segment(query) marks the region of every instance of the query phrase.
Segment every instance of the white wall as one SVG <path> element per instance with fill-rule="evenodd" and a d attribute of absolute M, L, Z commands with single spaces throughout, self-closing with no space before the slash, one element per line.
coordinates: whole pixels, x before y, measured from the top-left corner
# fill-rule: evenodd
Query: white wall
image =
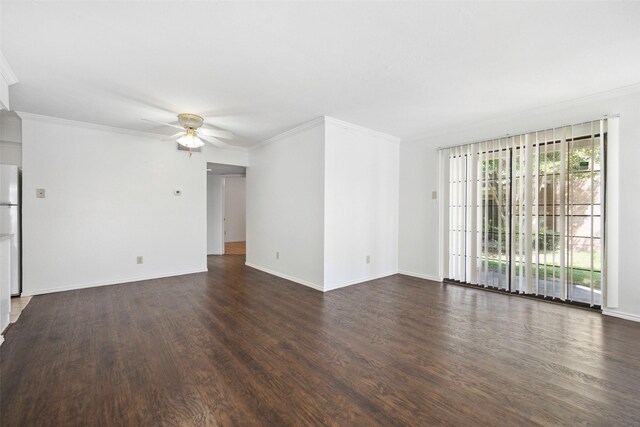
<path fill-rule="evenodd" d="M 400 172 L 399 197 L 400 203 L 399 226 L 399 244 L 398 248 L 399 272 L 432 280 L 438 280 L 438 209 L 437 200 L 432 199 L 432 191 L 437 190 L 437 152 L 429 143 L 410 143 L 402 142 L 400 149 Z"/>
<path fill-rule="evenodd" d="M 9 164 L 22 166 L 22 145 L 21 147 L 22 136 L 21 119 L 15 113 L 7 111 L 0 111 L 0 164 Z"/>
<path fill-rule="evenodd" d="M 322 289 L 324 281 L 323 255 L 324 217 L 324 130 L 323 121 L 317 121 L 312 125 L 301 127 L 253 149 L 250 153 L 250 166 L 247 170 L 246 192 L 247 214 L 246 222 L 247 242 L 247 265 L 287 278 L 317 289 Z M 276 260 L 276 252 L 280 252 L 280 258 Z"/>
<path fill-rule="evenodd" d="M 327 117 L 321 117 L 265 142 L 250 152 L 250 167 L 247 171 L 247 264 L 266 271 L 324 291 L 392 274 L 397 273 L 399 147 L 397 138 Z M 276 251 L 280 251 L 280 260 L 276 259 Z M 371 263 L 365 262 L 368 255 Z"/>
<path fill-rule="evenodd" d="M 397 273 L 399 148 L 399 139 L 331 119 L 326 117 L 325 186 L 325 206 L 324 291 Z M 368 255 L 371 263 L 365 262 Z"/>
<path fill-rule="evenodd" d="M 224 183 L 225 201 L 224 205 L 225 213 L 225 242 L 238 242 L 246 240 L 246 178 L 239 176 L 229 176 L 224 178 Z"/>
<path fill-rule="evenodd" d="M 224 253 L 223 237 L 224 228 L 223 230 L 224 190 L 224 178 L 219 175 L 209 173 L 207 176 L 207 255 L 221 255 Z"/>
<path fill-rule="evenodd" d="M 402 143 L 401 149 L 399 270 L 419 276 L 437 278 L 438 235 L 436 203 L 430 200 L 431 191 L 437 189 L 437 147 L 477 141 L 507 134 L 517 134 L 596 119 L 606 114 L 612 115 L 620 114 L 619 167 L 609 167 L 607 174 L 618 174 L 620 179 L 618 210 L 611 203 L 608 207 L 608 221 L 618 219 L 620 229 L 619 242 L 611 235 L 608 240 L 610 251 L 618 251 L 616 259 L 618 266 L 619 307 L 607 309 L 608 313 L 640 320 L 640 288 L 637 284 L 636 254 L 640 240 L 640 227 L 637 222 L 640 217 L 640 200 L 637 196 L 637 184 L 640 180 L 640 170 L 637 165 L 640 153 L 640 94 L 637 87 L 584 98 L 578 101 L 569 102 L 514 115 L 474 126 L 463 127 L 448 134 L 437 135 L 417 141 Z M 610 279 L 615 280 L 615 274 L 610 274 Z M 609 146 L 609 151 L 616 149 Z"/>
<path fill-rule="evenodd" d="M 23 114 L 23 290 L 26 295 L 202 271 L 206 270 L 207 239 L 206 208 L 206 161 L 211 158 L 228 163 L 246 166 L 247 152 L 209 148 L 191 158 L 184 152 L 177 151 L 174 144 L 160 141 L 155 137 L 98 126 Z M 46 189 L 46 199 L 35 198 L 36 188 Z M 136 265 L 137 255 L 144 256 L 144 264 Z M 173 190 L 182 190 L 182 196 L 174 196 Z"/>

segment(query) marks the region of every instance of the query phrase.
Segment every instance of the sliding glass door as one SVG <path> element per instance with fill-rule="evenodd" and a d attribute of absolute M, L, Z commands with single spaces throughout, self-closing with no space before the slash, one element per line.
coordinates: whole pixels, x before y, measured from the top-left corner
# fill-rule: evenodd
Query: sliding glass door
<path fill-rule="evenodd" d="M 602 233 L 603 225 L 601 197 L 605 197 L 602 182 L 601 151 L 600 133 L 590 137 L 576 138 L 568 143 L 567 202 L 567 228 L 566 232 L 568 268 L 568 296 L 570 300 L 597 305 L 602 305 Z M 606 139 L 606 133 L 602 141 L 603 149 Z"/>
<path fill-rule="evenodd" d="M 478 176 L 479 188 L 481 195 L 478 199 L 480 203 L 477 212 L 478 216 L 481 247 L 479 251 L 481 271 L 479 281 L 485 285 L 494 288 L 507 290 L 509 289 L 510 217 L 511 183 L 511 152 L 501 147 L 481 153 L 479 157 L 479 167 L 480 175 Z"/>
<path fill-rule="evenodd" d="M 441 176 L 446 209 L 441 209 L 442 222 L 448 232 L 441 237 L 441 249 L 447 254 L 440 260 L 444 278 L 517 293 L 521 293 L 597 306 L 602 306 L 604 246 L 604 162 L 607 120 L 599 121 L 532 133 L 442 150 L 440 154 Z"/>

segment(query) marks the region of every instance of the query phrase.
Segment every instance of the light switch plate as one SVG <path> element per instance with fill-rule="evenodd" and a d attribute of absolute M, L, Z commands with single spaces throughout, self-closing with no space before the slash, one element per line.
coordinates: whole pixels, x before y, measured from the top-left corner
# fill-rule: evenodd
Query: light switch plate
<path fill-rule="evenodd" d="M 435 199 L 433 200 L 437 199 L 437 191 L 432 191 L 432 199 Z"/>
<path fill-rule="evenodd" d="M 45 198 L 45 189 L 36 189 L 36 197 L 39 198 Z"/>

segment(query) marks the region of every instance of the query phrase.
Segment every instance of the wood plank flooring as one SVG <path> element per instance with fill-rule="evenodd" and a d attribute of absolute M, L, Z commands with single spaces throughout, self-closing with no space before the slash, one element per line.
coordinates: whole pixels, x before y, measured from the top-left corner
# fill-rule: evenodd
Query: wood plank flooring
<path fill-rule="evenodd" d="M 237 242 L 226 242 L 225 245 L 225 254 L 228 255 L 245 255 L 246 253 L 246 241 L 241 241 Z"/>
<path fill-rule="evenodd" d="M 396 275 L 324 294 L 244 266 L 244 256 L 209 257 L 209 272 L 34 297 L 8 333 L 0 351 L 0 425 L 5 426 L 63 426 L 338 425 L 342 426 L 449 425 L 640 425 L 640 324 L 603 316 L 591 311 Z"/>

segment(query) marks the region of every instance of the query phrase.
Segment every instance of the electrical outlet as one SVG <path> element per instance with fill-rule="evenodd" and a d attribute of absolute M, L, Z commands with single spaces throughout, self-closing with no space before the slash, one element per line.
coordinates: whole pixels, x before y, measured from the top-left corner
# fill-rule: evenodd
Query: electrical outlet
<path fill-rule="evenodd" d="M 143 256 L 137 256 L 137 264 L 143 264 Z"/>
<path fill-rule="evenodd" d="M 366 264 L 370 264 L 370 255 L 367 255 L 366 258 Z"/>
<path fill-rule="evenodd" d="M 280 256 L 279 252 L 280 251 L 277 251 L 275 256 L 278 261 Z"/>

